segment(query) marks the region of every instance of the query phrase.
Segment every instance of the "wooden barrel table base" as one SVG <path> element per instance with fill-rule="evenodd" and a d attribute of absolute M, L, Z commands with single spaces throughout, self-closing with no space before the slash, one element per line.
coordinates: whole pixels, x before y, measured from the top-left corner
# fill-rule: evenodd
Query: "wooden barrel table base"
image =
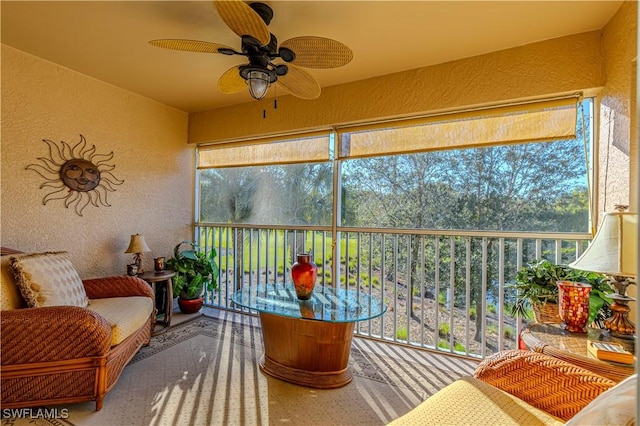
<path fill-rule="evenodd" d="M 235 305 L 258 312 L 261 325 L 264 354 L 259 361 L 259 366 L 262 372 L 275 378 L 302 386 L 323 389 L 339 388 L 346 385 L 352 381 L 352 372 L 349 363 L 350 351 L 356 322 L 374 319 L 383 315 L 387 308 L 382 299 L 355 289 L 342 289 L 319 285 L 315 287 L 310 299 L 300 300 L 293 286 L 265 284 L 238 288 L 231 299 Z"/>
<path fill-rule="evenodd" d="M 352 373 L 348 363 L 355 322 L 328 322 L 287 317 L 269 313 L 259 312 L 265 352 L 259 362 L 260 369 L 266 374 L 288 382 L 308 387 L 327 389 L 342 387 L 351 382 L 352 378 Z"/>

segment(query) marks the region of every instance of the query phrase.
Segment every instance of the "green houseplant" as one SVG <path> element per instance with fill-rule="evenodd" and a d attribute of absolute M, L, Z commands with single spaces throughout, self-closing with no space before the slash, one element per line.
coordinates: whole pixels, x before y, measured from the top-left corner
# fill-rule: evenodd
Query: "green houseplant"
<path fill-rule="evenodd" d="M 178 295 L 178 303 L 182 312 L 187 313 L 191 313 L 199 311 L 203 304 L 202 295 L 205 290 L 210 292 L 217 289 L 217 280 L 219 273 L 219 269 L 215 259 L 217 252 L 212 248 L 208 255 L 204 252 L 198 250 L 197 244 L 191 241 L 182 241 L 175 246 L 173 257 L 167 261 L 167 266 L 177 273 L 173 278 L 173 289 L 174 295 Z M 191 247 L 190 249 L 181 249 L 182 245 L 187 245 Z"/>
<path fill-rule="evenodd" d="M 517 289 L 516 301 L 511 308 L 511 315 L 525 318 L 529 316 L 529 308 L 535 308 L 550 304 L 558 304 L 558 292 L 557 281 L 570 281 L 586 283 L 591 285 L 592 289 L 589 296 L 589 315 L 588 324 L 596 323 L 599 327 L 603 327 L 602 321 L 610 315 L 609 307 L 612 300 L 605 295 L 613 291 L 602 274 L 578 270 L 565 265 L 557 265 L 545 259 L 529 263 L 518 271 L 515 277 L 515 284 L 509 286 Z"/>

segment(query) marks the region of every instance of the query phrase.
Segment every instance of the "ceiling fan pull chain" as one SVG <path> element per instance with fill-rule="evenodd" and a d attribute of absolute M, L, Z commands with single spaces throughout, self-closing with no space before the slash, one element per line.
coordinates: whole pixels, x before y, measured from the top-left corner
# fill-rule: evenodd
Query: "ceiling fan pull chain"
<path fill-rule="evenodd" d="M 277 84 L 275 84 L 274 87 L 274 110 L 277 109 Z"/>

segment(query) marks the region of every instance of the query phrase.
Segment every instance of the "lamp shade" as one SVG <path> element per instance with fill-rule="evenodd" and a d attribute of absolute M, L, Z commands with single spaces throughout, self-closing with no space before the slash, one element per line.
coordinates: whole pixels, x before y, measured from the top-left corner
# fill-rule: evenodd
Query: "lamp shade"
<path fill-rule="evenodd" d="M 630 212 L 612 212 L 606 214 L 602 224 L 591 243 L 579 259 L 568 266 L 576 269 L 595 272 L 613 276 L 637 277 L 637 247 L 638 243 L 637 230 L 638 214 Z"/>
<path fill-rule="evenodd" d="M 151 250 L 147 245 L 142 234 L 135 234 L 131 236 L 130 243 L 128 247 L 125 251 L 125 253 L 139 253 L 150 252 Z"/>

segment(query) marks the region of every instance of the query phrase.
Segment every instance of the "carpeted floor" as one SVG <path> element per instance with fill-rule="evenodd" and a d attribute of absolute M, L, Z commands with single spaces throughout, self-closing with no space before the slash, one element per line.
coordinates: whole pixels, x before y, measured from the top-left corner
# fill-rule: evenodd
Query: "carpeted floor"
<path fill-rule="evenodd" d="M 94 403 L 75 404 L 57 409 L 68 409 L 68 419 L 2 419 L 2 425 L 57 425 L 61 426 L 174 425 L 382 425 L 403 414 L 439 389 L 461 376 L 471 374 L 477 362 L 354 337 L 350 360 L 354 375 L 353 381 L 345 387 L 331 390 L 318 390 L 290 384 L 263 374 L 256 364 L 262 353 L 262 340 L 257 318 L 223 311 L 215 311 L 216 317 L 198 316 L 154 336 L 151 345 L 142 349 L 125 369 L 114 389 L 106 396 L 103 409 L 96 413 Z"/>

